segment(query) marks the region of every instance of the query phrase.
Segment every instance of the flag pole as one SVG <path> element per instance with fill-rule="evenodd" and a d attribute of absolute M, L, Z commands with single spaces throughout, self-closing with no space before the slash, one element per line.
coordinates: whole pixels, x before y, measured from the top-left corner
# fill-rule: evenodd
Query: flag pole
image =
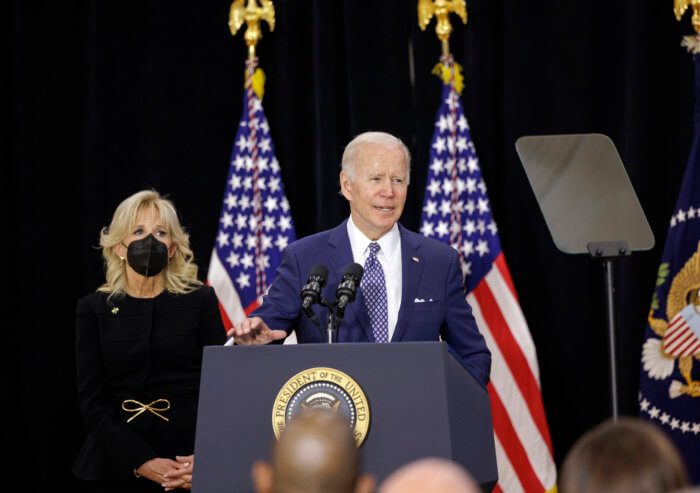
<path fill-rule="evenodd" d="M 418 0 L 418 18 L 420 29 L 424 31 L 434 15 L 436 19 L 435 32 L 441 43 L 442 53 L 439 64 L 435 66 L 432 72 L 440 77 L 446 85 L 450 87 L 449 99 L 452 101 L 450 115 L 451 138 L 456 140 L 457 126 L 457 101 L 464 85 L 460 66 L 454 60 L 449 47 L 449 39 L 453 29 L 449 19 L 449 13 L 455 13 L 460 17 L 465 25 L 467 21 L 466 0 Z M 462 228 L 456 226 L 462 222 L 462 212 L 459 205 L 459 198 L 460 190 L 458 183 L 457 148 L 453 146 L 450 150 L 450 158 L 446 168 L 450 170 L 450 181 L 452 185 L 452 191 L 450 201 L 450 224 L 455 226 L 450 228 L 450 244 L 456 248 L 459 256 L 460 265 L 466 265 L 462 246 Z M 463 276 L 467 274 L 463 270 Z"/>
<path fill-rule="evenodd" d="M 216 239 L 207 274 L 207 283 L 215 289 L 224 326 L 229 328 L 240 322 L 259 306 L 265 293 L 272 282 L 286 246 L 296 240 L 295 228 L 282 181 L 280 165 L 276 156 L 269 126 L 262 103 L 264 93 L 265 75 L 258 65 L 255 47 L 262 37 L 260 21 L 266 21 L 273 32 L 275 21 L 275 11 L 271 0 L 234 0 L 229 11 L 229 29 L 234 36 L 246 22 L 247 28 L 244 37 L 249 52 L 245 62 L 245 78 L 242 114 L 236 126 L 235 139 L 233 144 Z M 293 332 L 284 343 L 297 339 Z M 227 344 L 234 343 L 231 338 Z"/>
<path fill-rule="evenodd" d="M 269 24 L 270 31 L 274 31 L 275 21 L 275 10 L 271 0 L 260 0 L 262 6 L 258 5 L 258 0 L 248 0 L 244 7 L 245 0 L 234 0 L 229 10 L 229 28 L 234 36 L 245 21 L 247 27 L 244 37 L 248 50 L 248 57 L 246 64 L 245 86 L 248 116 L 248 124 L 250 143 L 250 157 L 252 164 L 253 212 L 253 222 L 255 226 L 251 228 L 255 238 L 255 263 L 256 299 L 258 304 L 262 303 L 262 298 L 268 287 L 265 265 L 261 261 L 265 248 L 263 244 L 263 205 L 261 184 L 258 179 L 261 171 L 258 160 L 261 153 L 258 144 L 260 140 L 260 123 L 256 117 L 256 106 L 254 100 L 255 95 L 262 102 L 264 91 L 264 83 L 265 77 L 263 71 L 257 67 L 258 59 L 255 52 L 257 44 L 262 37 L 260 22 L 264 20 Z"/>

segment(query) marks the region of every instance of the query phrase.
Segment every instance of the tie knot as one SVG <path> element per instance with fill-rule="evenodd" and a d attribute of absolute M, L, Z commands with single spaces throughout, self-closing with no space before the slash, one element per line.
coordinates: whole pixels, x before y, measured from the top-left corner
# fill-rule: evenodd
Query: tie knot
<path fill-rule="evenodd" d="M 376 257 L 376 255 L 380 248 L 380 246 L 377 242 L 373 242 L 369 244 L 370 253 L 369 254 L 370 257 Z"/>

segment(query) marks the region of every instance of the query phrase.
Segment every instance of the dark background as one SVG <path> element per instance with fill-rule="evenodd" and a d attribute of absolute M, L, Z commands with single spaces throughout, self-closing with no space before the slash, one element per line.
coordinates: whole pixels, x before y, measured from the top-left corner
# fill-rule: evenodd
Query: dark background
<path fill-rule="evenodd" d="M 11 205 L 4 242 L 9 271 L 5 331 L 6 412 L 4 449 L 10 454 L 12 476 L 24 479 L 33 490 L 73 484 L 70 468 L 85 434 L 76 403 L 74 369 L 74 309 L 76 300 L 104 282 L 97 235 L 121 200 L 140 189 L 154 188 L 170 196 L 180 211 L 204 278 L 216 232 L 232 145 L 242 107 L 245 46 L 241 34 L 231 38 L 227 24 L 230 1 L 92 1 L 28 2 L 16 0 L 8 4 L 11 64 L 5 114 L 11 116 L 4 181 Z M 506 257 L 538 351 L 543 396 L 558 465 L 577 436 L 609 415 L 603 271 L 599 264 L 585 256 L 566 255 L 555 249 L 513 146 L 521 135 L 596 132 L 609 135 L 615 143 L 655 235 L 656 247 L 618 263 L 616 287 L 621 413 L 636 415 L 641 343 L 660 256 L 691 143 L 693 91 L 692 58 L 680 45 L 681 36 L 691 31 L 689 17 L 677 24 L 670 2 L 468 0 L 469 24 L 457 25 L 450 45 L 467 78 L 463 98 Z M 354 135 L 370 128 L 399 135 L 411 148 L 415 160 L 403 224 L 418 230 L 433 124 L 440 97 L 440 80 L 429 73 L 441 53 L 433 22 L 425 33 L 417 28 L 416 1 L 275 0 L 277 27 L 271 34 L 266 25 L 258 54 L 268 78 L 264 104 L 299 238 L 338 224 L 349 212 L 337 191 L 338 164 L 344 146 Z"/>

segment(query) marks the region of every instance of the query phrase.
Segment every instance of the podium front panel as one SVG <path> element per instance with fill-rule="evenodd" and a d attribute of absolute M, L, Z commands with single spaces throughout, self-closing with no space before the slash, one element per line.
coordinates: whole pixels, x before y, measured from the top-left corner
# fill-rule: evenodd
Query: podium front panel
<path fill-rule="evenodd" d="M 481 445 L 477 443 L 491 423 L 487 392 L 453 359 L 444 343 L 408 342 L 387 344 L 362 343 L 281 345 L 250 347 L 206 347 L 204 354 L 195 447 L 195 470 L 193 488 L 196 493 L 253 491 L 250 471 L 255 460 L 268 460 L 275 439 L 272 416 L 275 399 L 287 381 L 296 374 L 315 367 L 329 367 L 347 374 L 358 383 L 367 397 L 370 414 L 370 425 L 366 439 L 361 448 L 363 472 L 374 474 L 379 482 L 398 467 L 415 459 L 428 456 L 450 458 L 465 465 L 482 484 L 495 481 L 495 460 L 492 431 L 488 432 L 491 444 Z M 482 422 L 484 402 L 489 423 Z M 492 457 L 493 469 L 482 467 Z M 479 470 L 470 467 L 476 459 Z M 455 372 L 462 377 L 447 377 Z M 457 429 L 462 436 L 453 436 Z M 470 414 L 477 416 L 478 420 L 472 420 Z M 452 404 L 450 394 L 455 394 Z"/>

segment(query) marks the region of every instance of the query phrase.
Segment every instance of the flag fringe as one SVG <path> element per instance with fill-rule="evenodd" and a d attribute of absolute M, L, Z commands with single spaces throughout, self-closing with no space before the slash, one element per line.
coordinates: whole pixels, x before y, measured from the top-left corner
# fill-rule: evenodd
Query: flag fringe
<path fill-rule="evenodd" d="M 700 36 L 694 36 L 690 35 L 683 37 L 681 42 L 681 46 L 685 47 L 689 53 L 696 54 L 700 53 Z"/>
<path fill-rule="evenodd" d="M 450 66 L 444 63 L 437 63 L 434 67 L 431 73 L 436 75 L 441 78 L 445 85 L 450 85 L 452 78 L 452 71 Z M 457 93 L 461 96 L 464 86 L 464 77 L 462 73 L 462 68 L 460 64 L 453 62 L 454 70 L 454 86 Z"/>

